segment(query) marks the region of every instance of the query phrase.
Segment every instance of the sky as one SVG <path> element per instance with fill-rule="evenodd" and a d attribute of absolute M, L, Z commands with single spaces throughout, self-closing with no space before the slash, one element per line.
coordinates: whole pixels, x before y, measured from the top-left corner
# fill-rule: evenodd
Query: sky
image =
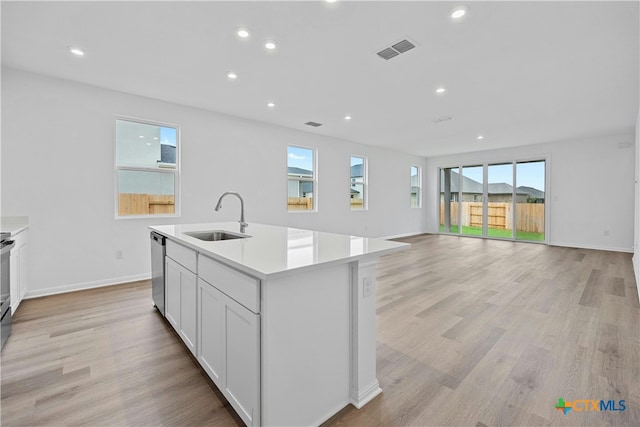
<path fill-rule="evenodd" d="M 314 162 L 313 157 L 314 151 L 311 149 L 289 146 L 288 149 L 288 167 L 296 167 L 308 170 L 313 171 L 313 166 Z"/>
<path fill-rule="evenodd" d="M 175 147 L 177 138 L 177 133 L 175 128 L 164 127 L 160 126 L 160 138 L 161 144 L 168 145 Z"/>
<path fill-rule="evenodd" d="M 537 161 L 539 162 L 517 163 L 516 168 L 516 187 L 524 186 L 532 187 L 541 191 L 545 191 L 545 161 Z M 512 164 L 505 164 L 503 165 L 489 165 L 488 174 L 488 183 L 506 183 L 513 186 Z M 478 182 L 483 182 L 483 166 L 471 167 L 463 168 L 463 175 Z"/>

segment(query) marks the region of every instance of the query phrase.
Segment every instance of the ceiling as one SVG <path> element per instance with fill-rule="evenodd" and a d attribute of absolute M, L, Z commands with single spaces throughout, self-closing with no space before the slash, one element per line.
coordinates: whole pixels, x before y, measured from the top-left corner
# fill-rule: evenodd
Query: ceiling
<path fill-rule="evenodd" d="M 323 1 L 93 2 L 1 2 L 2 65 L 305 131 L 424 156 L 430 156 L 529 144 L 633 129 L 639 104 L 639 2 L 541 2 L 467 2 L 468 14 L 456 22 L 449 15 L 459 2 L 342 1 L 331 4 Z M 407 37 L 418 46 L 388 61 L 375 53 Z M 83 58 L 69 54 L 68 48 L 75 45 L 87 51 Z M 239 39 L 234 31 L 243 26 L 251 32 L 249 39 Z M 267 38 L 278 43 L 274 52 L 263 48 Z M 324 125 L 315 129 L 303 124 L 311 120 Z M 232 82 L 227 76 L 231 70 L 239 76 Z M 447 88 L 445 94 L 435 94 L 437 87 Z M 446 116 L 453 119 L 433 123 Z"/>

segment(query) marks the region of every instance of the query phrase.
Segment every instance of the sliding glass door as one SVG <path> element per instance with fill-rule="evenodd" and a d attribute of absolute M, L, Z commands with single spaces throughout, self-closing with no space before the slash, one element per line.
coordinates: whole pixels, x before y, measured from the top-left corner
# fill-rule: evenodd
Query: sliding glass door
<path fill-rule="evenodd" d="M 444 168 L 440 169 L 440 233 L 528 241 L 545 241 L 545 189 L 546 179 L 545 160 L 531 160 Z"/>
<path fill-rule="evenodd" d="M 459 231 L 458 223 L 459 213 L 459 203 L 458 199 L 459 193 L 459 168 L 441 168 L 440 177 L 441 188 L 440 197 L 440 232 L 457 234 Z"/>
<path fill-rule="evenodd" d="M 484 192 L 483 187 L 483 165 L 478 166 L 464 166 L 462 169 L 462 197 L 461 234 L 465 235 L 482 236 L 484 220 L 483 209 Z"/>
<path fill-rule="evenodd" d="M 545 160 L 539 161 L 517 162 L 516 167 L 517 196 L 515 225 L 516 224 L 516 240 L 541 241 L 545 241 Z"/>
<path fill-rule="evenodd" d="M 496 164 L 488 165 L 487 206 L 487 236 L 494 238 L 513 238 L 513 186 L 514 172 L 513 163 L 508 163 L 504 164 Z"/>

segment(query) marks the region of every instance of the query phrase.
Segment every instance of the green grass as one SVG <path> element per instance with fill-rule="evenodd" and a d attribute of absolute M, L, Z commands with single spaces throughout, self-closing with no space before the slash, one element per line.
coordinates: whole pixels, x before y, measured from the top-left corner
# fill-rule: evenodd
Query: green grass
<path fill-rule="evenodd" d="M 544 241 L 545 237 L 543 233 L 528 232 L 516 231 L 516 240 L 540 241 Z M 497 229 L 489 228 L 487 231 L 488 237 L 501 238 L 512 238 L 512 230 Z M 462 226 L 462 235 L 482 236 L 482 228 L 478 227 Z M 451 226 L 451 234 L 458 234 L 459 230 L 458 226 Z M 440 232 L 445 232 L 443 224 L 440 227 Z"/>

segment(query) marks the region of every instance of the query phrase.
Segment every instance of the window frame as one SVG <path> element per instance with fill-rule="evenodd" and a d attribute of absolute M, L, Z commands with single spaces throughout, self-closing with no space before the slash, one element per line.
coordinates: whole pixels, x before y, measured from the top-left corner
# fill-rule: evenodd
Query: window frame
<path fill-rule="evenodd" d="M 113 125 L 113 144 L 114 186 L 114 219 L 119 220 L 128 219 L 173 218 L 181 216 L 181 149 L 181 129 L 179 125 L 171 123 L 138 118 L 129 116 L 115 115 Z M 176 129 L 176 159 L 175 168 L 167 167 L 155 167 L 155 168 L 140 166 L 122 166 L 118 165 L 117 155 L 118 153 L 117 125 L 118 121 L 125 121 L 147 125 L 171 128 Z M 174 213 L 164 214 L 151 214 L 119 215 L 119 198 L 120 192 L 119 171 L 128 171 L 151 172 L 169 174 L 173 174 L 174 186 Z"/>
<path fill-rule="evenodd" d="M 349 202 L 351 211 L 368 211 L 368 157 L 361 155 L 350 155 L 349 168 L 350 173 L 349 174 L 350 185 L 349 188 Z M 363 175 L 362 182 L 356 182 L 352 181 L 351 170 L 352 165 L 351 165 L 353 158 L 362 159 Z M 351 202 L 351 189 L 354 184 L 362 185 L 363 189 L 362 195 L 363 201 L 362 207 L 358 208 L 354 208 Z"/>
<path fill-rule="evenodd" d="M 286 168 L 287 191 L 286 195 L 287 199 L 287 213 L 318 213 L 318 203 L 319 199 L 318 194 L 318 152 L 317 148 L 300 145 L 287 144 L 286 149 Z M 313 209 L 290 210 L 288 202 L 289 194 L 288 186 L 290 181 L 305 182 L 312 182 L 313 186 Z M 313 170 L 312 169 L 313 176 L 312 178 L 308 178 L 300 176 L 299 178 L 290 178 L 288 169 L 289 167 L 289 147 L 298 149 L 309 150 L 312 152 L 313 156 L 312 164 Z"/>
<path fill-rule="evenodd" d="M 422 204 L 423 197 L 422 192 L 422 169 L 420 165 L 411 164 L 410 167 L 410 207 L 413 209 L 420 209 L 423 207 Z M 412 182 L 411 183 L 412 177 L 411 173 L 413 168 L 416 168 L 417 172 L 416 184 L 417 190 L 416 195 L 418 204 L 414 207 L 412 203 L 413 187 Z"/>
<path fill-rule="evenodd" d="M 474 165 L 483 167 L 483 216 L 483 224 L 488 216 L 485 212 L 488 201 L 488 168 L 493 165 L 513 164 L 512 216 L 512 225 L 517 223 L 517 189 L 520 185 L 517 178 L 517 165 L 523 163 L 533 163 L 544 162 L 544 170 L 543 174 L 544 180 L 544 204 L 544 240 L 517 238 L 517 231 L 515 224 L 511 238 L 488 236 L 487 225 L 483 225 L 482 235 L 462 234 L 462 227 L 459 227 L 458 232 L 448 232 L 440 230 L 441 214 L 438 215 L 438 230 L 437 234 L 452 235 L 467 237 L 539 244 L 550 244 L 550 233 L 551 223 L 550 210 L 551 190 L 552 186 L 550 179 L 552 158 L 550 154 L 541 154 L 534 156 L 519 158 L 492 159 L 491 161 L 471 162 L 442 166 L 438 166 L 437 195 L 438 204 L 442 203 L 442 197 L 444 184 L 442 180 L 442 171 L 446 169 L 457 169 L 458 177 L 458 192 L 451 192 L 452 200 L 455 193 L 455 203 L 463 203 L 462 193 L 463 169 Z M 462 221 L 462 210 L 461 206 L 458 210 L 457 221 L 459 225 Z"/>

